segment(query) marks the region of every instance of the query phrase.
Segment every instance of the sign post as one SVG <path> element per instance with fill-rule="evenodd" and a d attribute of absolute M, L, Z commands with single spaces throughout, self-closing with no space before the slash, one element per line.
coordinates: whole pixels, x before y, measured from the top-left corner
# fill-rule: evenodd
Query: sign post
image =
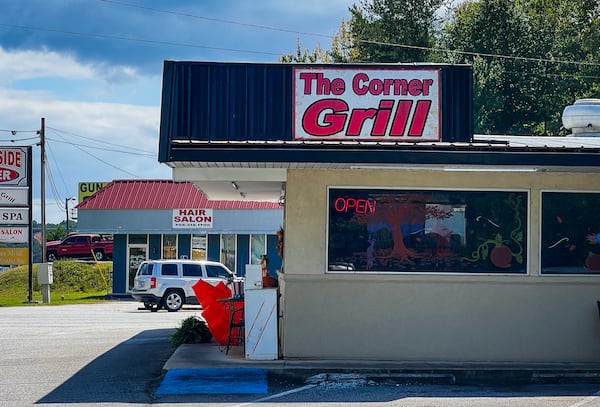
<path fill-rule="evenodd" d="M 2 265 L 29 265 L 28 292 L 28 302 L 33 302 L 33 283 L 32 228 L 33 224 L 32 213 L 32 171 L 31 146 L 23 146 L 19 147 L 0 148 L 0 261 Z"/>

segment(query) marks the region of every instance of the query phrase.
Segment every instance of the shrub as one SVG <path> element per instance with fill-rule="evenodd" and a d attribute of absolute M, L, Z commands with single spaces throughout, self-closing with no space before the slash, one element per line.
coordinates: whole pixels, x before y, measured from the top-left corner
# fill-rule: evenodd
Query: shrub
<path fill-rule="evenodd" d="M 205 321 L 195 316 L 191 316 L 183 320 L 173 335 L 171 335 L 171 343 L 174 348 L 183 344 L 202 343 L 211 342 L 212 336 Z"/>
<path fill-rule="evenodd" d="M 51 288 L 54 290 L 61 290 L 81 292 L 92 292 L 105 290 L 112 291 L 112 262 L 97 264 L 72 261 L 57 261 L 53 263 L 53 271 L 54 283 Z M 34 289 L 39 291 L 39 286 L 37 283 L 37 269 L 34 269 Z"/>

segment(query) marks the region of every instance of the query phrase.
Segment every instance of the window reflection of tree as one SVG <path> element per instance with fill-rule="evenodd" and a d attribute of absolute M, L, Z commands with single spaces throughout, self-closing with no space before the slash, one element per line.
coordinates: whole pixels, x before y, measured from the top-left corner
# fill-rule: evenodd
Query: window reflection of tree
<path fill-rule="evenodd" d="M 341 270 L 340 265 L 351 265 L 353 270 L 397 271 L 518 272 L 525 272 L 525 253 L 523 247 L 525 236 L 527 194 L 523 192 L 484 191 L 370 190 L 332 190 L 330 192 L 329 252 L 329 270 Z M 375 211 L 359 211 L 332 205 L 339 198 L 349 201 L 370 200 Z M 495 248 L 497 239 L 508 254 L 494 263 L 490 257 L 491 251 Z M 483 213 L 498 221 L 498 225 L 493 230 L 475 219 Z M 475 252 L 479 254 L 474 259 L 470 255 Z"/>

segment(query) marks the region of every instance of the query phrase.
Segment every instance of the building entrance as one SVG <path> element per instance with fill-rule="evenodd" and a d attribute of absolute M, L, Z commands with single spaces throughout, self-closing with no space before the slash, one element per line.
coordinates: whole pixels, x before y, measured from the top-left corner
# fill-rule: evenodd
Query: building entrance
<path fill-rule="evenodd" d="M 128 257 L 127 261 L 128 271 L 127 269 L 128 281 L 128 292 L 132 290 L 134 284 L 134 280 L 138 267 L 143 261 L 147 259 L 147 245 L 128 245 L 127 253 Z"/>

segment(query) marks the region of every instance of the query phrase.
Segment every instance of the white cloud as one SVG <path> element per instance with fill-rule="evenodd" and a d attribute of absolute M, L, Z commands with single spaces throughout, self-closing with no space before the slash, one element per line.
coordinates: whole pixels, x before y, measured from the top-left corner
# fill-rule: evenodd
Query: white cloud
<path fill-rule="evenodd" d="M 8 51 L 0 47 L 0 76 L 4 81 L 8 80 L 12 81 L 44 77 L 50 77 L 72 79 L 88 79 L 94 77 L 94 71 L 90 66 L 77 63 L 75 59 L 71 56 L 47 50 L 26 50 Z"/>
<path fill-rule="evenodd" d="M 101 181 L 111 181 L 115 179 L 142 178 L 171 178 L 171 170 L 157 161 L 160 116 L 160 82 L 157 78 L 136 76 L 135 70 L 118 67 L 105 66 L 94 69 L 87 65 L 78 63 L 72 56 L 51 52 L 7 51 L 0 48 L 0 76 L 5 78 L 0 84 L 0 130 L 40 130 L 41 118 L 46 118 L 46 141 L 48 161 L 46 178 L 52 177 L 51 182 L 46 182 L 46 202 L 47 222 L 57 223 L 65 216 L 56 204 L 71 196 L 77 196 L 78 182 Z M 17 145 L 35 145 L 36 139 L 19 144 L 20 139 L 36 137 L 35 132 L 19 132 L 15 135 L 0 131 L 0 146 L 14 145 L 9 140 L 16 139 Z M 40 188 L 39 148 L 34 146 L 33 157 L 34 198 L 39 200 Z M 152 99 L 144 98 L 140 104 L 130 95 L 135 86 L 115 79 L 133 77 L 146 89 L 135 89 L 141 95 L 152 95 Z M 39 220 L 39 203 L 34 208 L 34 219 Z M 111 74 L 113 79 L 109 86 L 104 80 L 107 73 Z"/>

